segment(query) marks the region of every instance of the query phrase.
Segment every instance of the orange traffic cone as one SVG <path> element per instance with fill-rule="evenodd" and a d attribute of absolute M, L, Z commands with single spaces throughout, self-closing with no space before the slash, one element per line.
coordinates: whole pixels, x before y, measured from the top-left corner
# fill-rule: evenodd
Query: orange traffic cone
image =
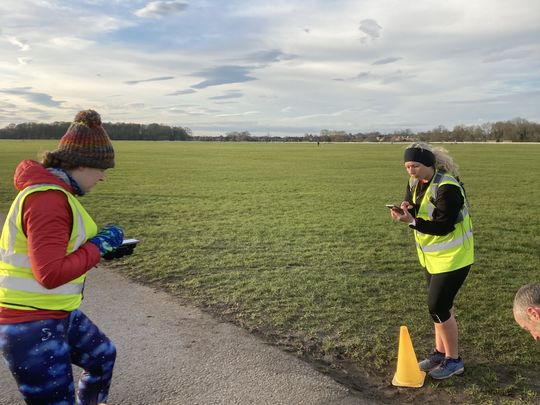
<path fill-rule="evenodd" d="M 420 369 L 409 334 L 408 330 L 406 326 L 400 326 L 400 333 L 398 353 L 397 370 L 392 381 L 393 386 L 406 387 L 422 387 L 425 379 L 426 373 L 420 370 Z"/>

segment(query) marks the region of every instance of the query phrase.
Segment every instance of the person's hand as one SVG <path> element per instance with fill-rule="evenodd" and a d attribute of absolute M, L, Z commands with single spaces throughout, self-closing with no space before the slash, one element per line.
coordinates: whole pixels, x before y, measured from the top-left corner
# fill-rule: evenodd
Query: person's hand
<path fill-rule="evenodd" d="M 92 243 L 99 247 L 100 254 L 102 257 L 106 254 L 113 251 L 121 245 L 123 241 L 123 230 L 119 227 L 115 225 L 108 225 L 104 228 L 97 234 L 88 241 Z"/>
<path fill-rule="evenodd" d="M 410 213 L 408 210 L 413 208 L 413 206 L 407 201 L 403 201 L 400 206 L 402 211 L 402 213 L 395 209 L 392 209 L 390 213 L 393 219 L 397 221 L 408 223 L 408 224 L 412 222 L 414 218 Z"/>
<path fill-rule="evenodd" d="M 401 202 L 400 206 L 404 211 L 405 209 L 409 210 L 413 208 L 413 205 L 407 201 L 402 201 L 402 204 Z"/>

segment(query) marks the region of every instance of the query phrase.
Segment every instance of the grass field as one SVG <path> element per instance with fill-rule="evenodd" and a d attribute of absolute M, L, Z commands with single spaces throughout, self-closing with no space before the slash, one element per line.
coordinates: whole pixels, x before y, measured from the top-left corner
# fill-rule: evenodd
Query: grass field
<path fill-rule="evenodd" d="M 109 172 L 107 181 L 81 200 L 99 224 L 118 223 L 124 227 L 128 236 L 141 239 L 134 256 L 120 261 L 118 267 L 142 283 L 152 283 L 306 356 L 329 363 L 329 370 L 345 359 L 369 374 L 374 389 L 387 400 L 425 402 L 451 400 L 458 403 L 538 403 L 540 399 L 540 345 L 514 323 L 511 310 L 513 294 L 524 283 L 540 280 L 540 145 L 496 144 L 450 144 L 445 146 L 459 164 L 471 205 L 476 245 L 476 262 L 455 303 L 461 335 L 461 353 L 467 366 L 465 376 L 437 383 L 428 380 L 421 390 L 406 390 L 389 387 L 395 369 L 399 326 L 408 325 L 418 358 L 433 348 L 432 324 L 426 308 L 424 281 L 416 257 L 411 231 L 406 226 L 392 222 L 385 203 L 402 201 L 407 178 L 402 162 L 403 144 L 269 144 L 134 142 L 116 142 L 117 168 Z M 56 142 L 0 141 L 0 212 L 5 214 L 15 193 L 12 184 L 13 167 L 23 158 L 36 158 L 36 151 L 55 148 Z"/>

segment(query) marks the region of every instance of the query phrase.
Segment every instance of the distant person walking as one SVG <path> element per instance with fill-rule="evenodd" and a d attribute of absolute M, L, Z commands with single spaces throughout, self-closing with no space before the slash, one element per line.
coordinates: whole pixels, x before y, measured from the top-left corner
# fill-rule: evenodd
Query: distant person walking
<path fill-rule="evenodd" d="M 102 256 L 112 251 L 122 243 L 124 233 L 117 226 L 109 225 L 99 232 L 96 224 L 75 196 L 84 196 L 100 181 L 105 181 L 105 170 L 114 167 L 114 149 L 96 111 L 88 110 L 79 112 L 54 151 L 46 153 L 41 164 L 30 160 L 22 161 L 15 170 L 14 183 L 19 192 L 6 217 L 0 240 L 0 350 L 27 404 L 94 404 L 107 402 L 116 354 L 115 345 L 78 309 L 82 299 L 86 273 L 100 262 Z M 76 401 L 71 363 L 84 369 L 79 381 Z"/>
<path fill-rule="evenodd" d="M 540 341 L 540 283 L 531 283 L 521 287 L 517 292 L 514 298 L 513 309 L 514 318 L 520 327 L 529 332 L 535 340 Z"/>
<path fill-rule="evenodd" d="M 465 280 L 474 261 L 474 250 L 472 225 L 464 188 L 459 180 L 457 167 L 445 149 L 433 148 L 427 143 L 414 143 L 405 150 L 404 157 L 405 168 L 410 177 L 406 190 L 405 200 L 401 203 L 401 210 L 392 209 L 391 214 L 393 219 L 406 223 L 413 229 L 419 261 L 424 270 L 428 288 L 428 308 L 434 323 L 435 339 L 435 348 L 428 358 L 419 363 L 421 369 L 435 379 L 444 379 L 464 372 L 464 362 L 459 355 L 458 340 L 458 328 L 453 309 L 454 298 Z"/>

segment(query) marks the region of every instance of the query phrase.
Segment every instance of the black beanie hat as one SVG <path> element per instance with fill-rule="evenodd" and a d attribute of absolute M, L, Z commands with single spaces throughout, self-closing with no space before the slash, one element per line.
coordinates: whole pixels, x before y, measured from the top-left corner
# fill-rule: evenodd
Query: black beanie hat
<path fill-rule="evenodd" d="M 426 149 L 418 148 L 407 148 L 404 153 L 404 162 L 412 161 L 417 162 L 429 167 L 435 165 L 435 155 L 430 151 Z"/>

